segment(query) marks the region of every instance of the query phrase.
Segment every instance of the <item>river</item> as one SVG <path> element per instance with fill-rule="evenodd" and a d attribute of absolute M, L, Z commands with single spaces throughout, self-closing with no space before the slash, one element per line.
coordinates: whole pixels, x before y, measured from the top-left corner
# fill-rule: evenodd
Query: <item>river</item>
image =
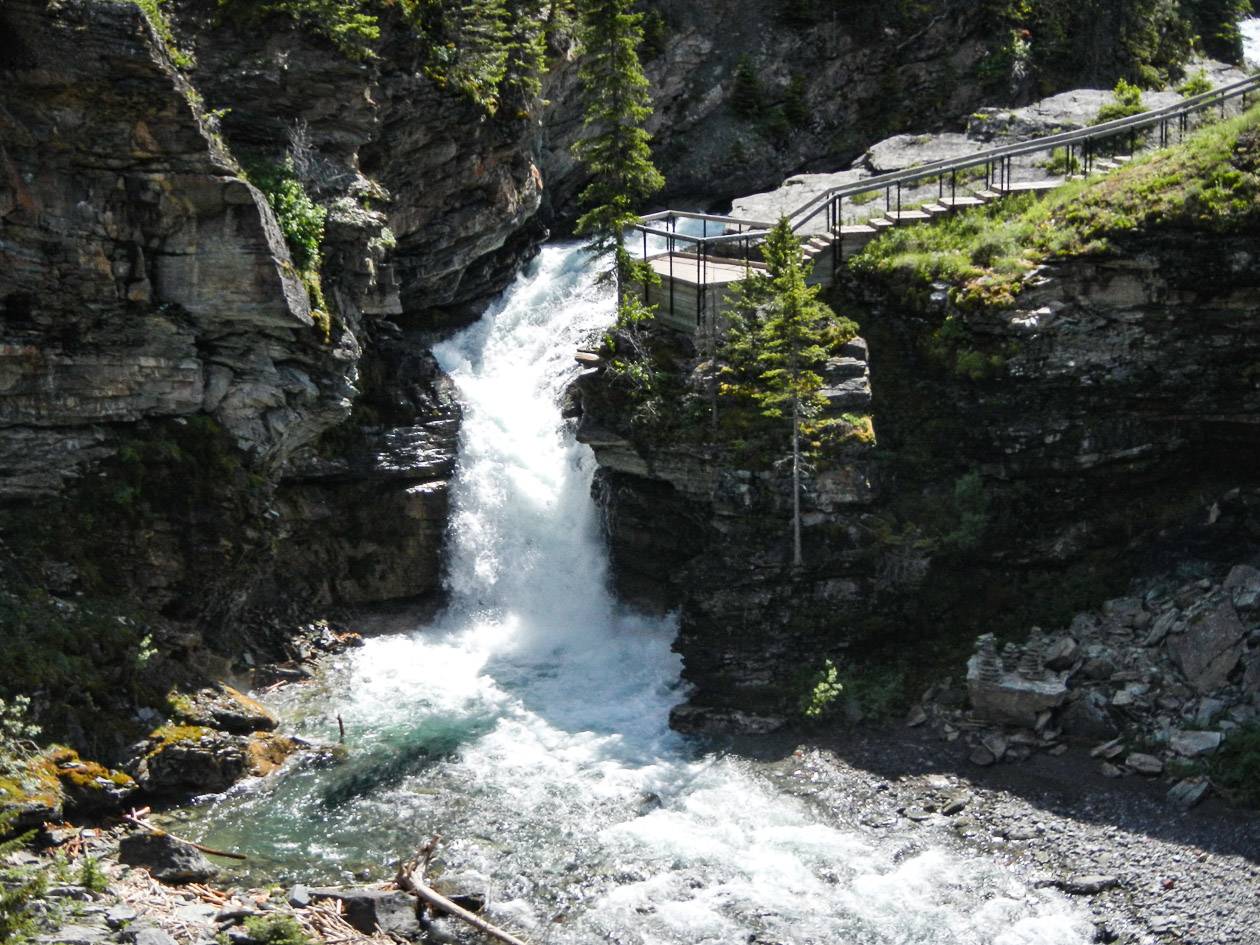
<path fill-rule="evenodd" d="M 616 602 L 607 588 L 607 558 L 589 491 L 594 459 L 559 418 L 558 397 L 575 372 L 572 351 L 612 321 L 611 297 L 593 283 L 589 260 L 575 245 L 549 245 L 483 318 L 435 350 L 457 384 L 465 407 L 448 550 L 450 605 L 438 620 L 409 634 L 379 637 L 329 664 L 315 682 L 272 697 L 291 729 L 308 738 L 335 741 L 338 711 L 348 727 L 349 760 L 327 768 L 295 766 L 196 807 L 184 829 L 210 843 L 250 854 L 253 871 L 237 878 L 352 881 L 388 877 L 391 862 L 436 832 L 445 836 L 440 860 L 454 885 L 489 892 L 489 917 L 535 942 L 646 945 L 851 943 L 855 945 L 1083 945 L 1093 934 L 1085 915 L 1058 894 L 1024 887 L 993 863 L 930 847 L 913 855 L 778 788 L 753 762 L 706 748 L 669 730 L 668 710 L 684 698 L 672 620 L 641 615 Z"/>

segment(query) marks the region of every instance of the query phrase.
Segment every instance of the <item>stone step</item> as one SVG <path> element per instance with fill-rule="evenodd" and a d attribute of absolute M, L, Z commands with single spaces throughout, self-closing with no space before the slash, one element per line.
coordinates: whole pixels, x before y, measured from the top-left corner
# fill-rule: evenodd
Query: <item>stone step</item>
<path fill-rule="evenodd" d="M 885 230 L 896 225 L 893 220 L 879 217 L 871 218 L 866 221 L 867 225 L 874 228 L 878 231 Z"/>
<path fill-rule="evenodd" d="M 841 237 L 858 236 L 872 236 L 878 232 L 877 227 L 860 224 L 854 225 L 845 225 L 840 228 Z"/>
<path fill-rule="evenodd" d="M 1131 155 L 1116 155 L 1111 158 L 1113 162 L 1120 164 L 1127 164 L 1133 159 Z"/>
<path fill-rule="evenodd" d="M 1117 169 L 1120 165 L 1109 159 L 1100 159 L 1093 162 L 1093 168 L 1100 171 L 1109 171 Z"/>
<path fill-rule="evenodd" d="M 817 250 L 822 250 L 828 248 L 830 245 L 830 240 L 818 236 L 814 236 L 809 239 L 805 246 L 807 247 L 812 247 Z"/>
<path fill-rule="evenodd" d="M 980 190 L 975 192 L 976 197 L 986 201 L 992 201 L 1000 198 L 1003 195 L 994 190 Z"/>
<path fill-rule="evenodd" d="M 946 214 L 950 212 L 950 208 L 940 203 L 931 203 L 922 205 L 921 209 L 925 212 L 932 216 L 937 216 Z"/>
<path fill-rule="evenodd" d="M 921 210 L 902 210 L 889 212 L 885 215 L 895 223 L 901 225 L 917 223 L 927 221 L 931 219 L 931 215 Z"/>
<path fill-rule="evenodd" d="M 987 201 L 978 197 L 972 196 L 961 196 L 959 197 L 949 197 L 941 198 L 938 202 L 948 208 L 957 209 L 961 208 L 983 206 Z"/>
<path fill-rule="evenodd" d="M 1014 182 L 997 188 L 1005 194 L 1020 193 L 1038 193 L 1050 191 L 1056 189 L 1061 183 L 1057 180 L 1045 180 L 1041 181 L 1032 181 Z"/>

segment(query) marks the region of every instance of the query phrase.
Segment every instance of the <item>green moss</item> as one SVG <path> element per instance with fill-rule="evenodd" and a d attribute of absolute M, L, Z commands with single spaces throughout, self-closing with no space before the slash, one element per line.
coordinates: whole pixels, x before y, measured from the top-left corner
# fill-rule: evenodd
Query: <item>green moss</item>
<path fill-rule="evenodd" d="M 170 724 L 159 727 L 148 734 L 148 740 L 153 744 L 146 756 L 151 758 L 174 746 L 182 744 L 196 744 L 207 738 L 212 738 L 215 734 L 214 730 L 204 726 L 190 725 Z"/>
<path fill-rule="evenodd" d="M 83 760 L 75 750 L 64 747 L 56 747 L 46 757 L 54 774 L 63 785 L 85 792 L 102 791 L 105 786 L 102 780 L 121 788 L 133 788 L 136 782 L 128 774 L 110 769 L 96 762 Z"/>
<path fill-rule="evenodd" d="M 116 2 L 131 2 L 141 10 L 162 41 L 172 62 L 179 68 L 190 68 L 193 64 L 193 60 L 188 54 L 179 49 L 172 29 L 163 9 L 168 0 L 116 0 Z"/>
<path fill-rule="evenodd" d="M 898 228 L 880 237 L 850 260 L 851 271 L 886 278 L 909 299 L 921 302 L 931 281 L 950 282 L 953 301 L 966 310 L 1009 305 L 1022 290 L 1024 277 L 1043 261 L 1107 251 L 1115 239 L 1135 231 L 1175 226 L 1215 233 L 1241 232 L 1260 223 L 1260 105 L 1240 117 L 1203 128 L 1183 145 L 1146 155 L 1100 179 L 1068 183 L 1040 200 L 1031 196 L 1008 199 L 917 228 Z M 967 358 L 959 371 L 967 376 L 999 367 Z"/>

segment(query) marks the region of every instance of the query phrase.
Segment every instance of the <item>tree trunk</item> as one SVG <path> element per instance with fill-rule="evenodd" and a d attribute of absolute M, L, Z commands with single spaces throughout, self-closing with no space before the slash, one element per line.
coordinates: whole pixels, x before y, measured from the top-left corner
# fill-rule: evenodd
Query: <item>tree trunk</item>
<path fill-rule="evenodd" d="M 793 498 L 793 563 L 796 568 L 803 565 L 801 526 L 800 495 L 801 488 L 800 475 L 800 411 L 799 398 L 794 397 L 792 402 L 793 406 L 792 452 Z"/>

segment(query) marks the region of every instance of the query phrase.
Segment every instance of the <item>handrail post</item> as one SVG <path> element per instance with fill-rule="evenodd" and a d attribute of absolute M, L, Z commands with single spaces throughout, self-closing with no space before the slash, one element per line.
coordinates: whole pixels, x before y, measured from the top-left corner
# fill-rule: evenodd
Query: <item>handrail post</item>
<path fill-rule="evenodd" d="M 669 291 L 669 305 L 671 318 L 675 317 L 675 292 L 674 269 L 674 238 L 671 234 L 667 239 L 670 284 Z"/>

